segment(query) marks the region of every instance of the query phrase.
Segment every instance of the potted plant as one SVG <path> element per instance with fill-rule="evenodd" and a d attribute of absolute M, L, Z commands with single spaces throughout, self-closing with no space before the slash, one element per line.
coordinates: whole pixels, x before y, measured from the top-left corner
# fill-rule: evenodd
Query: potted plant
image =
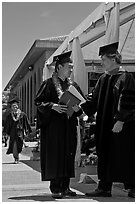
<path fill-rule="evenodd" d="M 91 153 L 84 161 L 84 163 L 86 174 L 91 175 L 96 175 L 97 173 L 97 163 L 98 159 L 96 154 L 95 153 Z"/>

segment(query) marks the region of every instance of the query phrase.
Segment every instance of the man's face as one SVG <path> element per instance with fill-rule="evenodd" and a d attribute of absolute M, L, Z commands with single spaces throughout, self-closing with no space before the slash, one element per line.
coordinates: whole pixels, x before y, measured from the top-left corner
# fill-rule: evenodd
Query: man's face
<path fill-rule="evenodd" d="M 110 58 L 105 55 L 104 55 L 101 57 L 102 61 L 102 65 L 105 70 L 108 71 L 112 69 L 114 64 L 114 59 L 112 58 Z"/>
<path fill-rule="evenodd" d="M 61 70 L 65 78 L 71 77 L 70 76 L 73 70 L 73 64 L 68 62 L 64 64 L 61 68 Z"/>
<path fill-rule="evenodd" d="M 17 103 L 13 103 L 11 106 L 11 108 L 13 112 L 17 112 L 18 108 L 18 104 Z"/>

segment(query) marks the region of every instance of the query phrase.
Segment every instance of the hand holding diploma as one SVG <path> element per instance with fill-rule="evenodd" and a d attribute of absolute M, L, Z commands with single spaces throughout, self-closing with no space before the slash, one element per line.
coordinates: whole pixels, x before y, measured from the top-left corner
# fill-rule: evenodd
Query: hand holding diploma
<path fill-rule="evenodd" d="M 74 112 L 78 112 L 80 108 L 79 105 L 84 102 L 86 101 L 83 97 L 73 85 L 71 85 L 68 90 L 64 92 L 59 101 L 59 104 L 65 104 L 68 108 L 66 112 L 69 117 L 71 117 L 72 116 Z"/>
<path fill-rule="evenodd" d="M 117 121 L 114 125 L 113 129 L 111 130 L 115 133 L 118 133 L 122 131 L 124 122 L 120 121 Z"/>
<path fill-rule="evenodd" d="M 59 113 L 65 113 L 66 112 L 68 107 L 65 105 L 57 104 L 53 104 L 52 109 L 58 112 Z"/>

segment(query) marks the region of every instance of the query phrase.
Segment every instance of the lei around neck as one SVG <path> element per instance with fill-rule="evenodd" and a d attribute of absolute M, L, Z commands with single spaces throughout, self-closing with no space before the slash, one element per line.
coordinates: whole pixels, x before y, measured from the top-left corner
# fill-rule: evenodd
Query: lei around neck
<path fill-rule="evenodd" d="M 52 76 L 52 79 L 56 89 L 59 99 L 60 99 L 62 95 L 64 92 L 60 83 L 59 78 L 58 80 L 58 75 L 55 71 Z M 67 77 L 68 89 L 70 85 L 72 85 L 73 82 L 72 81 L 69 77 L 68 79 Z"/>
<path fill-rule="evenodd" d="M 20 118 L 21 114 L 21 110 L 19 108 L 16 113 L 17 115 L 15 119 L 14 113 L 15 114 L 12 110 L 11 114 L 14 121 L 18 121 Z"/>

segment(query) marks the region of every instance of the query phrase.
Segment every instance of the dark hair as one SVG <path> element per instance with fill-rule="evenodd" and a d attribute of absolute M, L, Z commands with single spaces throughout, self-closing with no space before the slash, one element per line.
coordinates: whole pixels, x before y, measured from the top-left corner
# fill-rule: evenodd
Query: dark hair
<path fill-rule="evenodd" d="M 60 65 L 64 66 L 63 65 L 67 62 L 62 63 L 64 62 L 56 62 L 55 67 L 55 72 L 58 72 L 59 66 Z"/>
<path fill-rule="evenodd" d="M 121 55 L 117 50 L 115 54 L 104 54 L 109 58 L 114 58 L 115 59 L 117 64 L 121 64 L 122 60 L 122 56 Z"/>

